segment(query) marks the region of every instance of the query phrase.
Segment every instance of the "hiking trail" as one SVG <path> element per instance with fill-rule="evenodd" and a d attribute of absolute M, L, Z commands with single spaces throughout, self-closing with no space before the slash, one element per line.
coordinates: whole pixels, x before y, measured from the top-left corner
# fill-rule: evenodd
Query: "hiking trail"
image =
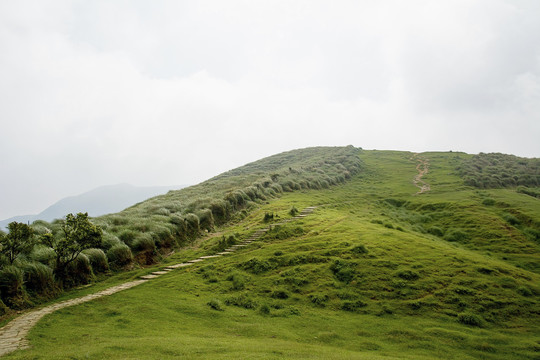
<path fill-rule="evenodd" d="M 19 349 L 29 348 L 30 345 L 26 337 L 29 332 L 36 323 L 44 316 L 60 309 L 84 303 L 101 297 L 110 295 L 133 287 L 144 283 L 156 278 L 176 269 L 189 266 L 207 259 L 214 258 L 230 254 L 244 247 L 257 240 L 274 226 L 281 225 L 297 219 L 303 218 L 312 213 L 316 207 L 312 206 L 304 209 L 296 216 L 271 224 L 264 228 L 258 229 L 247 239 L 226 249 L 222 252 L 211 255 L 202 256 L 198 258 L 182 263 L 166 266 L 163 270 L 155 271 L 147 275 L 140 276 L 140 279 L 128 282 L 91 294 L 81 297 L 60 302 L 35 310 L 31 310 L 12 320 L 0 330 L 0 356 L 2 356 Z"/>
<path fill-rule="evenodd" d="M 414 177 L 413 182 L 414 185 L 419 188 L 419 191 L 413 195 L 419 195 L 426 192 L 431 190 L 430 185 L 421 179 L 429 172 L 429 160 L 423 157 L 416 153 L 410 160 L 416 160 L 418 163 L 416 167 L 418 174 Z"/>

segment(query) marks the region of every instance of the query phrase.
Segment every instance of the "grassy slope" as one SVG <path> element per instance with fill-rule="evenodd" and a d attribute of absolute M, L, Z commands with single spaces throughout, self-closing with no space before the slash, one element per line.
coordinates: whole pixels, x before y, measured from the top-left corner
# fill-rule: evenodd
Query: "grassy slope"
<path fill-rule="evenodd" d="M 271 232 L 258 243 L 225 258 L 212 259 L 191 268 L 179 270 L 131 290 L 47 316 L 30 334 L 32 349 L 14 353 L 6 358 L 178 358 L 284 358 L 448 358 L 537 358 L 540 350 L 538 304 L 540 277 L 538 273 L 539 245 L 525 236 L 524 227 L 539 226 L 540 204 L 538 199 L 509 190 L 476 190 L 464 186 L 452 169 L 466 154 L 428 153 L 431 165 L 425 180 L 431 184 L 431 192 L 417 196 L 411 181 L 416 172 L 411 153 L 366 151 L 360 154 L 366 166 L 364 173 L 346 184 L 324 190 L 307 190 L 287 194 L 253 211 L 241 223 L 219 230 L 244 238 L 262 225 L 264 212 L 273 211 L 285 218 L 290 207 L 320 206 L 312 215 Z M 167 260 L 172 263 L 213 251 L 220 235 Z M 510 212 L 520 219 L 520 224 L 510 225 L 503 217 Z M 466 325 L 457 321 L 466 314 L 481 326 Z M 443 238 L 458 230 L 465 234 L 464 238 L 448 241 Z M 206 304 L 213 299 L 224 311 L 214 310 Z M 485 198 L 496 200 L 492 205 L 483 205 Z"/>

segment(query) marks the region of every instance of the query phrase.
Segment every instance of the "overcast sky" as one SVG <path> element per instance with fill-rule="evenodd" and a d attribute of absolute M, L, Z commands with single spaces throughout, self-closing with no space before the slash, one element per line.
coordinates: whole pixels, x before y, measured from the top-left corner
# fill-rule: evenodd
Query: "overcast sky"
<path fill-rule="evenodd" d="M 78 194 L 101 185 L 127 182 L 136 185 L 195 184 L 224 171 L 281 151 L 317 145 L 353 145 L 368 149 L 392 149 L 416 151 L 449 150 L 470 152 L 501 152 L 530 157 L 540 157 L 540 1 L 469 0 L 429 1 L 222 1 L 50 1 L 0 0 L 0 218 L 39 212 L 62 197 Z"/>

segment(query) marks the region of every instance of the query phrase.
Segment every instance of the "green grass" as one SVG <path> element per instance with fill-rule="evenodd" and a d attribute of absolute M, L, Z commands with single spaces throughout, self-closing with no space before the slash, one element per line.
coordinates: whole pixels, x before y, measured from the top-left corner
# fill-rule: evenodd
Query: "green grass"
<path fill-rule="evenodd" d="M 540 354 L 539 276 L 540 244 L 529 234 L 540 224 L 540 201 L 534 197 L 508 189 L 480 190 L 465 186 L 455 167 L 470 155 L 455 153 L 422 153 L 430 162 L 430 171 L 423 179 L 431 185 L 431 191 L 418 196 L 412 180 L 416 172 L 411 152 L 362 151 L 360 155 L 365 167 L 364 171 L 345 184 L 319 190 L 303 189 L 257 205 L 240 219 L 167 258 L 165 263 L 176 263 L 215 252 L 223 239 L 232 235 L 239 241 L 249 237 L 254 231 L 268 225 L 264 221 L 264 213 L 274 213 L 282 219 L 289 218 L 291 207 L 319 206 L 313 214 L 270 231 L 256 243 L 233 254 L 180 269 L 132 289 L 46 316 L 30 333 L 32 348 L 7 355 L 8 359 L 86 358 L 159 359 L 175 358 L 208 359 L 248 358 L 252 359 L 311 358 L 338 359 L 537 359 Z M 151 268 L 124 275 L 126 279 L 147 272 Z M 120 281 L 119 277 L 109 280 L 111 284 Z"/>

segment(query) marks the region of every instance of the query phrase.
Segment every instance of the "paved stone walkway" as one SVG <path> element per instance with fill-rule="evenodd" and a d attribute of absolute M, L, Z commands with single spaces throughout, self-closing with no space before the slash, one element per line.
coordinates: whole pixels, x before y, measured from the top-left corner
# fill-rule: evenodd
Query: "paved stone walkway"
<path fill-rule="evenodd" d="M 222 252 L 212 255 L 208 255 L 182 263 L 167 266 L 162 270 L 153 272 L 147 275 L 141 276 L 139 280 L 136 280 L 115 286 L 99 292 L 74 299 L 64 301 L 36 310 L 30 311 L 16 318 L 0 329 L 0 357 L 18 349 L 22 349 L 30 347 L 26 336 L 32 327 L 44 316 L 60 309 L 90 301 L 97 298 L 113 294 L 120 291 L 128 289 L 141 284 L 165 274 L 175 269 L 189 266 L 207 259 L 214 258 L 230 254 L 247 246 L 257 240 L 273 227 L 278 225 L 282 225 L 295 220 L 303 218 L 312 213 L 317 208 L 313 206 L 306 208 L 296 216 L 270 225 L 266 228 L 260 229 L 254 232 L 251 237 L 238 244 L 234 245 Z"/>

